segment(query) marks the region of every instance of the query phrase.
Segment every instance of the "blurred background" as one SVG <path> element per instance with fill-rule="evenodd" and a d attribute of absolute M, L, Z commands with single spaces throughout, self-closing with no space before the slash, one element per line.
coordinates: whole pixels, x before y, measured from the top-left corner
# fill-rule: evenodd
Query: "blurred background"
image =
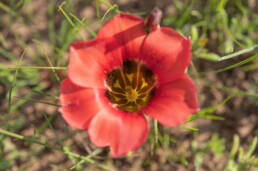
<path fill-rule="evenodd" d="M 258 42 L 258 2 L 253 0 L 127 0 L 5 0 L 0 0 L 0 170 L 21 171 L 76 170 L 127 170 L 144 171 L 150 170 L 169 171 L 173 170 L 184 171 L 198 170 L 203 171 L 219 171 L 223 170 L 236 171 L 257 170 L 258 164 L 258 149 L 256 148 L 258 131 L 258 58 L 257 52 Z M 108 154 L 108 148 L 98 149 L 90 142 L 86 131 L 73 129 L 68 126 L 57 111 L 60 82 L 67 76 L 66 70 L 69 57 L 69 45 L 72 41 L 93 39 L 100 28 L 119 11 L 127 12 L 144 18 L 155 7 L 159 7 L 163 12 L 161 26 L 171 27 L 185 36 L 190 37 L 192 44 L 192 62 L 188 71 L 197 85 L 199 102 L 201 108 L 199 113 L 190 118 L 186 124 L 177 127 L 171 128 L 158 125 L 158 133 L 153 130 L 153 123 L 150 122 L 150 133 L 147 141 L 135 152 L 113 160 Z"/>

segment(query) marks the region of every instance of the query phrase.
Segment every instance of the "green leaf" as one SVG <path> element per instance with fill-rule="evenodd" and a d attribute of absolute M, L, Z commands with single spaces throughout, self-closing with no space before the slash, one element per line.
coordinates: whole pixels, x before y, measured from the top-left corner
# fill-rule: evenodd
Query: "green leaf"
<path fill-rule="evenodd" d="M 256 137 L 255 137 L 252 142 L 251 145 L 248 150 L 247 154 L 245 156 L 246 158 L 250 158 L 253 153 L 255 150 L 258 142 L 258 138 Z"/>
<path fill-rule="evenodd" d="M 191 28 L 191 43 L 194 45 L 197 41 L 199 36 L 197 27 L 193 25 Z"/>
<path fill-rule="evenodd" d="M 232 158 L 232 160 L 235 156 L 238 150 L 240 142 L 239 137 L 239 136 L 235 134 L 234 136 L 232 148 L 230 154 L 230 158 Z"/>
<path fill-rule="evenodd" d="M 225 140 L 224 138 L 220 139 L 218 133 L 217 133 L 215 134 L 214 134 L 209 142 L 209 146 L 210 148 L 216 155 L 221 156 L 223 153 L 225 149 Z"/>
<path fill-rule="evenodd" d="M 220 57 L 220 56 L 214 53 L 202 53 L 204 54 L 199 54 L 198 57 L 204 59 L 211 61 L 219 61 Z"/>

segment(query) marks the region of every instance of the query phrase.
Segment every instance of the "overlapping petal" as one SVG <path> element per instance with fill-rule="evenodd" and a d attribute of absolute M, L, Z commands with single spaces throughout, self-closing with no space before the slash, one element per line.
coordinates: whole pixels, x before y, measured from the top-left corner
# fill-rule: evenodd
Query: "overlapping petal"
<path fill-rule="evenodd" d="M 197 93 L 195 86 L 191 79 L 187 75 L 183 75 L 180 79 L 164 84 L 157 88 L 155 94 L 148 104 L 143 110 L 146 113 L 154 119 L 158 120 L 161 123 L 168 126 L 176 126 L 180 124 L 184 123 L 188 116 L 198 111 L 198 107 L 197 98 L 196 92 Z"/>
<path fill-rule="evenodd" d="M 155 31 L 151 32 L 144 41 L 142 49 L 140 55 L 141 58 L 147 65 L 157 76 L 160 84 L 169 82 L 175 80 L 179 78 L 184 74 L 185 70 L 189 64 L 191 56 L 191 46 L 190 41 L 182 36 L 171 28 L 161 27 Z"/>
<path fill-rule="evenodd" d="M 99 32 L 97 37 L 100 38 L 112 37 L 116 39 L 123 48 L 123 59 L 131 59 L 138 58 L 140 48 L 142 44 L 143 39 L 144 39 L 146 34 L 144 28 L 144 21 L 140 18 L 136 16 L 128 14 L 122 13 L 120 13 L 117 15 L 109 21 L 103 26 Z"/>
<path fill-rule="evenodd" d="M 105 24 L 98 33 L 97 39 L 86 42 L 75 42 L 70 45 L 70 59 L 68 69 L 68 78 L 61 83 L 60 102 L 61 106 L 59 110 L 66 122 L 75 128 L 88 130 L 91 141 L 99 147 L 110 146 L 112 156 L 116 157 L 137 149 L 146 140 L 149 130 L 147 121 L 143 114 L 147 114 L 161 123 L 168 126 L 176 126 L 185 122 L 188 116 L 194 113 L 198 110 L 198 106 L 195 86 L 191 79 L 184 73 L 190 62 L 191 54 L 191 41 L 169 28 L 160 27 L 147 35 L 144 28 L 144 22 L 141 18 L 124 13 L 120 13 Z M 146 64 L 148 68 L 156 75 L 158 83 L 154 95 L 143 109 L 136 113 L 125 112 L 113 105 L 105 95 L 106 88 L 104 83 L 108 73 L 122 65 L 125 60 L 130 60 L 138 58 Z"/>
<path fill-rule="evenodd" d="M 89 130 L 89 134 L 91 141 L 100 147 L 108 146 L 109 145 L 111 149 L 111 155 L 114 157 L 127 153 L 127 152 L 136 150 L 141 144 L 143 144 L 147 137 L 148 133 L 148 124 L 143 114 L 139 113 L 128 113 L 112 107 L 104 96 L 103 92 L 99 92 L 99 103 L 102 103 L 102 110 L 95 116 L 90 125 Z"/>
<path fill-rule="evenodd" d="M 70 59 L 68 69 L 68 77 L 75 83 L 83 87 L 89 87 L 93 88 L 97 87 L 100 88 L 104 88 L 104 81 L 106 77 L 106 74 L 114 68 L 122 65 L 121 48 L 117 44 L 115 40 L 109 39 L 97 39 L 87 42 L 73 42 L 70 47 Z M 116 46 L 118 48 L 112 48 Z"/>
<path fill-rule="evenodd" d="M 63 117 L 69 125 L 73 127 L 74 128 L 83 129 L 87 129 L 90 122 L 93 117 L 99 112 L 99 108 L 94 91 L 93 89 L 89 88 L 83 88 L 78 86 L 73 83 L 67 78 L 62 83 L 60 89 L 60 94 L 59 98 L 61 107 L 59 109 Z"/>

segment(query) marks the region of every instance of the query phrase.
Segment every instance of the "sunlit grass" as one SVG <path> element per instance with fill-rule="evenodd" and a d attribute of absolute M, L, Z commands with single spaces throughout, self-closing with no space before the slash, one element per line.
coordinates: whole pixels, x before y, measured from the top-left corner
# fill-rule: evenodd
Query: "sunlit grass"
<path fill-rule="evenodd" d="M 22 157 L 23 154 L 18 152 L 18 146 L 6 152 L 6 142 L 9 137 L 23 141 L 29 144 L 28 161 L 21 166 L 26 170 L 27 165 L 32 162 L 43 149 L 33 149 L 35 143 L 42 147 L 62 152 L 72 164 L 70 170 L 82 170 L 90 165 L 94 165 L 104 170 L 112 170 L 109 163 L 113 160 L 101 149 L 90 152 L 82 152 L 85 156 L 71 150 L 66 127 L 63 131 L 66 137 L 60 137 L 53 123 L 57 116 L 57 112 L 49 116 L 44 113 L 39 114 L 44 118 L 44 122 L 34 127 L 34 137 L 23 136 L 19 129 L 26 125 L 31 125 L 23 113 L 22 107 L 27 103 L 31 105 L 41 104 L 46 106 L 59 107 L 58 101 L 59 87 L 63 78 L 62 74 L 67 70 L 67 60 L 66 56 L 71 42 L 77 40 L 88 40 L 97 36 L 97 29 L 89 26 L 96 21 L 98 29 L 109 19 L 120 11 L 119 4 L 112 3 L 102 0 L 95 0 L 95 19 L 80 18 L 76 10 L 80 6 L 70 0 L 65 0 L 59 4 L 55 1 L 49 1 L 47 9 L 47 34 L 43 35 L 36 28 L 32 27 L 30 22 L 32 13 L 22 11 L 22 7 L 29 7 L 33 4 L 31 0 L 17 1 L 12 0 L 8 3 L 0 2 L 0 29 L 9 29 L 13 22 L 19 22 L 27 26 L 32 38 L 31 42 L 23 40 L 20 34 L 12 31 L 8 34 L 22 51 L 19 55 L 15 54 L 7 39 L 0 30 L 0 86 L 4 85 L 7 92 L 3 98 L 8 107 L 0 108 L 5 110 L 0 112 L 0 170 L 4 170 L 10 167 L 16 159 Z M 196 138 L 200 132 L 196 123 L 198 119 L 210 119 L 218 122 L 227 121 L 223 116 L 215 114 L 217 110 L 234 98 L 239 97 L 253 98 L 258 103 L 258 97 L 257 90 L 242 90 L 227 86 L 214 84 L 206 78 L 210 75 L 217 75 L 236 68 L 244 72 L 257 71 L 258 67 L 256 63 L 257 57 L 258 40 L 253 38 L 258 29 L 257 15 L 249 8 L 247 2 L 239 0 L 228 1 L 224 0 L 208 0 L 204 6 L 201 0 L 186 1 L 174 0 L 172 3 L 176 11 L 176 15 L 164 16 L 161 25 L 171 27 L 191 39 L 192 44 L 193 64 L 188 73 L 195 76 L 197 84 L 201 79 L 204 87 L 215 88 L 227 96 L 219 103 L 208 106 L 201 106 L 200 111 L 189 118 L 187 123 L 176 128 L 192 132 Z M 226 149 L 226 139 L 220 137 L 216 132 L 201 148 L 195 139 L 191 144 L 194 161 L 194 166 L 196 170 L 201 166 L 205 154 L 210 150 L 215 155 L 228 157 L 224 170 L 247 169 L 257 166 L 257 158 L 254 154 L 257 143 L 257 137 L 253 136 L 253 140 L 245 154 L 241 145 L 239 135 L 235 135 L 233 142 L 227 142 L 231 144 L 231 149 Z M 183 165 L 190 164 L 185 154 L 187 149 L 179 155 L 173 154 L 171 146 L 180 147 L 180 141 L 174 138 L 169 129 L 161 127 L 155 120 L 152 125 L 147 144 L 149 149 L 144 155 L 139 152 L 131 153 L 121 158 L 135 158 L 141 156 L 154 156 L 158 148 L 166 151 L 168 159 Z M 228 61 L 234 62 L 222 68 L 211 68 L 207 70 L 200 70 L 197 64 L 204 61 L 208 63 L 219 63 Z M 44 131 L 49 128 L 55 136 L 55 142 L 48 142 L 48 138 Z M 28 56 L 28 45 L 32 42 L 35 46 L 35 54 Z M 50 47 L 51 57 L 46 53 L 42 45 L 45 40 Z M 45 71 L 49 74 L 47 82 L 41 77 Z M 151 164 L 151 161 L 143 161 L 142 166 L 147 167 Z M 88 39 L 80 29 L 86 30 L 89 35 Z M 86 6 L 94 5 L 87 2 L 82 2 Z M 3 15 L 8 16 L 8 21 L 3 20 Z M 16 156 L 10 159 L 5 158 L 10 155 Z M 147 13 L 147 11 L 137 11 L 137 13 Z M 105 10 L 101 9 L 101 5 L 106 6 Z M 59 17 L 57 22 L 55 16 Z M 238 156 L 237 160 L 233 159 Z"/>

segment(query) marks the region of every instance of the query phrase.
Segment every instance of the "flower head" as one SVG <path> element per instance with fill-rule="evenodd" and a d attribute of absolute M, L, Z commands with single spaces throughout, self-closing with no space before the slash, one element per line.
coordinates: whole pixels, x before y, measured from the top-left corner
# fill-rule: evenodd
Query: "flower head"
<path fill-rule="evenodd" d="M 70 47 L 70 59 L 68 69 L 68 78 L 63 81 L 60 88 L 60 102 L 61 106 L 59 110 L 68 124 L 75 128 L 88 130 L 89 136 L 92 142 L 99 147 L 111 146 L 111 155 L 115 157 L 137 149 L 146 140 L 149 129 L 147 121 L 145 117 L 149 116 L 164 125 L 169 126 L 176 126 L 185 122 L 188 116 L 196 112 L 198 108 L 195 85 L 193 81 L 184 73 L 190 62 L 191 54 L 191 47 L 190 40 L 182 36 L 170 28 L 164 27 L 157 28 L 148 34 L 145 31 L 145 26 L 144 22 L 141 18 L 128 14 L 120 13 L 104 25 L 99 32 L 96 39 L 86 42 L 73 42 Z"/>

